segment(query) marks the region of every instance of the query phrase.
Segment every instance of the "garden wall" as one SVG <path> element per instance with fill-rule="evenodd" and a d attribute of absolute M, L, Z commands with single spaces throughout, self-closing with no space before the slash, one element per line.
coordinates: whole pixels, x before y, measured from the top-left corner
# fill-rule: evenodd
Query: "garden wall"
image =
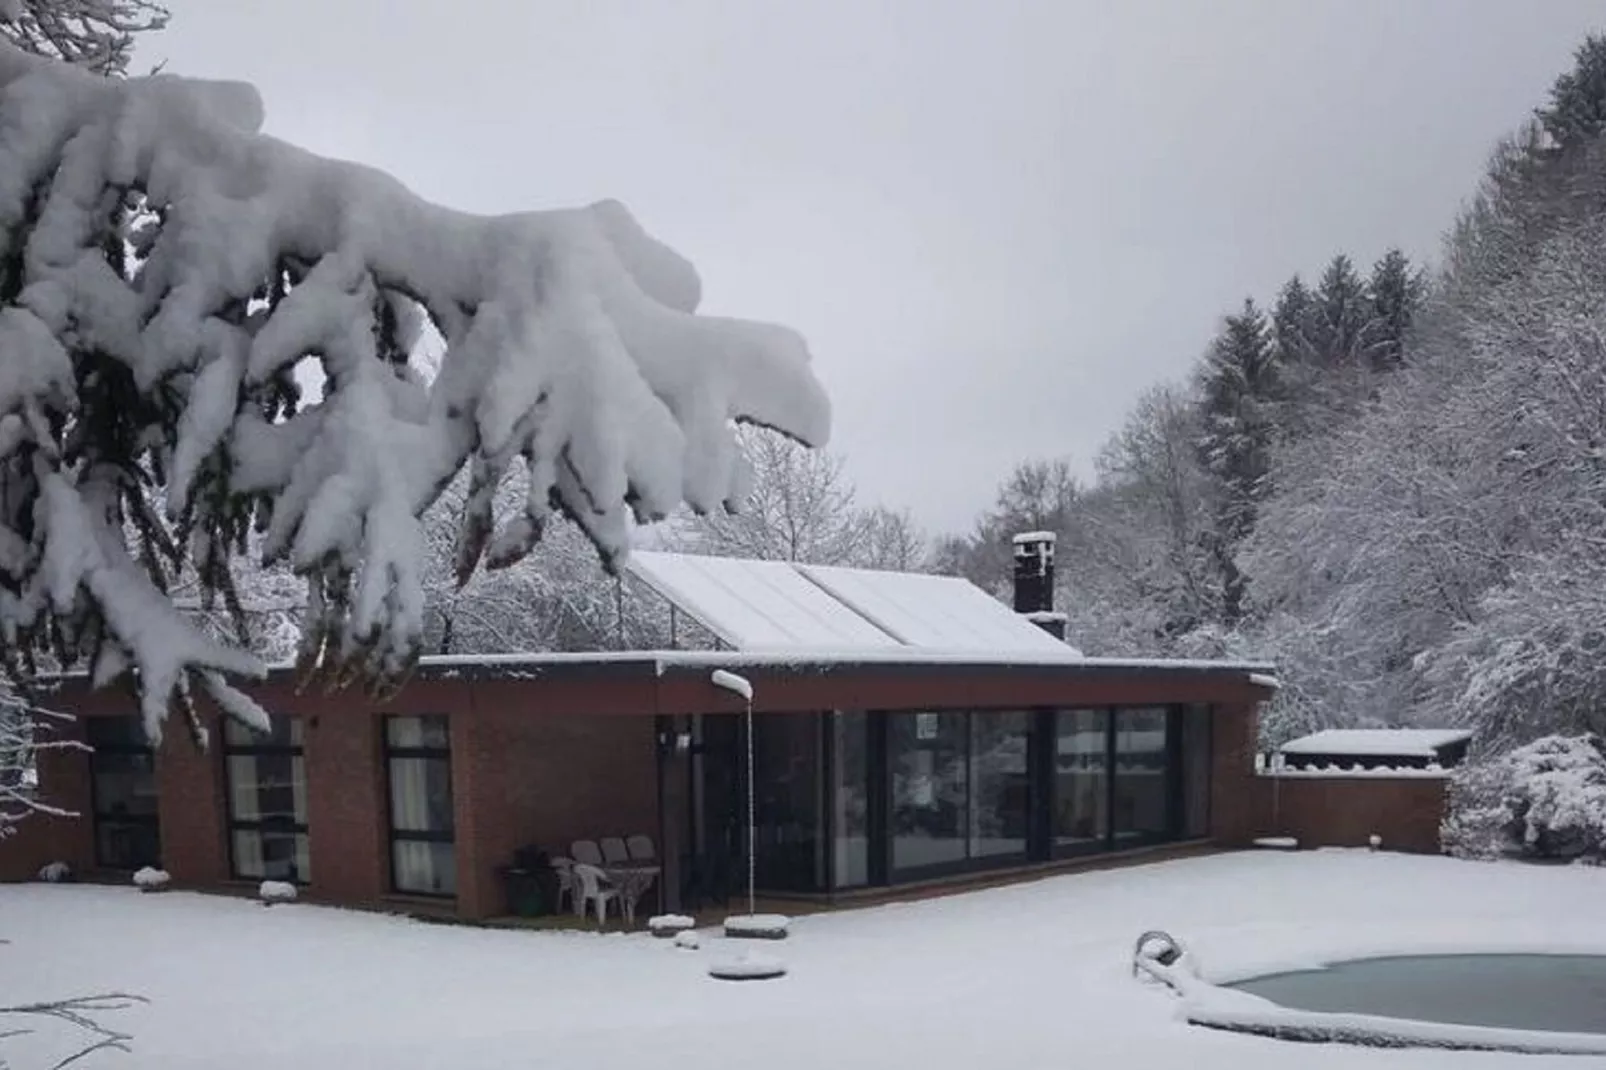
<path fill-rule="evenodd" d="M 1255 775 L 1251 781 L 1257 817 L 1255 836 L 1294 837 L 1302 848 L 1366 846 L 1373 833 L 1381 837 L 1383 849 L 1436 854 L 1440 852 L 1440 827 L 1445 813 L 1447 777 L 1402 771 L 1394 774 L 1370 771 L 1362 773 Z"/>

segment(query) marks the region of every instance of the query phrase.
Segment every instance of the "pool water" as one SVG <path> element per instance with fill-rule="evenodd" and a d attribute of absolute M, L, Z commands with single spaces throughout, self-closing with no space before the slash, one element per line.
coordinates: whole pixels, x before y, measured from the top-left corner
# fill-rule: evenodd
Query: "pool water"
<path fill-rule="evenodd" d="M 1446 1023 L 1529 1030 L 1606 1034 L 1606 956 L 1566 955 L 1469 954 L 1375 958 L 1337 963 L 1322 969 L 1272 974 L 1228 985 L 1287 1007 L 1323 1012 L 1361 1014 Z"/>

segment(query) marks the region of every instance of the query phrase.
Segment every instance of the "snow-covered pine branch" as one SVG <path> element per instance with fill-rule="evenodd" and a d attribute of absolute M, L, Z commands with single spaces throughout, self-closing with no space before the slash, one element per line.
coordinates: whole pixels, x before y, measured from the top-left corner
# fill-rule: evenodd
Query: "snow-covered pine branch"
<path fill-rule="evenodd" d="M 163 29 L 169 17 L 165 7 L 147 0 L 0 0 L 0 34 L 30 53 L 57 58 L 103 75 L 120 75 L 126 73 L 136 34 Z"/>
<path fill-rule="evenodd" d="M 382 688 L 404 680 L 423 642 L 420 515 L 466 463 L 472 475 L 462 521 L 462 565 L 514 563 L 535 545 L 554 507 L 575 519 L 610 566 L 627 551 L 632 523 L 663 517 L 682 500 L 699 512 L 725 508 L 742 485 L 732 423 L 759 423 L 812 446 L 828 438 L 829 408 L 800 337 L 779 326 L 695 315 L 701 285 L 691 264 L 647 234 L 620 204 L 484 218 L 429 204 L 380 171 L 318 157 L 260 133 L 264 106 L 252 86 L 165 76 L 109 81 L 0 43 L 0 608 L 4 650 L 90 657 L 98 681 L 135 670 L 146 728 L 155 737 L 173 700 L 184 703 L 198 686 L 247 721 L 260 716 L 226 678 L 260 672 L 258 659 L 203 635 L 172 606 L 166 587 L 186 556 L 203 563 L 203 585 L 223 587 L 253 525 L 262 526 L 267 558 L 285 560 L 310 583 L 301 665 L 338 683 L 361 679 Z M 425 316 L 446 343 L 439 375 L 427 386 L 406 361 Z M 498 531 L 492 521 L 495 495 L 516 458 L 522 458 L 524 508 Z M 305 361 L 320 365 L 326 387 L 320 399 L 303 405 L 296 373 Z M 183 537 L 163 537 L 162 507 Z M 132 549 L 122 534 L 127 520 L 139 533 Z"/>

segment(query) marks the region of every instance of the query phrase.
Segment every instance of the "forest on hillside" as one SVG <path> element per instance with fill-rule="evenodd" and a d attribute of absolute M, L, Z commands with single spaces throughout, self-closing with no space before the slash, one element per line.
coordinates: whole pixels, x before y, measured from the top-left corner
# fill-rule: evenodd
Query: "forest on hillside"
<path fill-rule="evenodd" d="M 1310 282 L 1296 274 L 1264 306 L 1251 298 L 1225 316 L 1189 379 L 1149 389 L 1097 457 L 1097 477 L 1085 486 L 1065 459 L 1023 463 L 1010 474 L 971 533 L 939 542 L 934 565 L 1000 589 L 1011 530 L 1046 528 L 1060 533 L 1059 594 L 1073 637 L 1088 653 L 1251 656 L 1275 661 L 1286 684 L 1264 728 L 1269 744 L 1315 728 L 1353 725 L 1428 724 L 1474 726 L 1485 749 L 1500 750 L 1543 734 L 1606 728 L 1606 238 L 1606 38 L 1590 37 L 1530 123 L 1500 143 L 1430 270 L 1392 251 L 1365 273 L 1339 254 Z"/>

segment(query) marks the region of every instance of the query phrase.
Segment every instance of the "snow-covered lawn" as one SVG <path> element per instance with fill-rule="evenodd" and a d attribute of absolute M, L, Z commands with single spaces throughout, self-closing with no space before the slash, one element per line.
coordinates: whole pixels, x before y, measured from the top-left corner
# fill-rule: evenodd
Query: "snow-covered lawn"
<path fill-rule="evenodd" d="M 179 893 L 140 895 L 135 889 L 45 885 L 0 888 L 0 1004 L 120 988 L 151 1000 L 110 1020 L 136 1036 L 134 1055 L 98 1054 L 88 1066 L 327 1070 L 557 1066 L 642 1070 L 907 1068 L 1069 1068 L 1444 1067 L 1599 1065 L 1592 1059 L 1298 1045 L 1200 1029 L 1176 1021 L 1173 996 L 1131 979 L 1130 949 L 1141 930 L 1164 927 L 1192 945 L 1211 976 L 1383 951 L 1537 949 L 1606 951 L 1606 870 L 1498 865 L 1348 851 L 1227 855 L 1072 876 L 938 900 L 798 918 L 786 943 L 765 948 L 791 967 L 784 980 L 736 985 L 706 978 L 706 965 L 731 947 L 714 931 L 692 952 L 651 936 L 480 930 L 301 905 L 265 909 L 255 902 Z M 0 1060 L 30 1068 L 42 1053 L 0 1041 Z"/>

